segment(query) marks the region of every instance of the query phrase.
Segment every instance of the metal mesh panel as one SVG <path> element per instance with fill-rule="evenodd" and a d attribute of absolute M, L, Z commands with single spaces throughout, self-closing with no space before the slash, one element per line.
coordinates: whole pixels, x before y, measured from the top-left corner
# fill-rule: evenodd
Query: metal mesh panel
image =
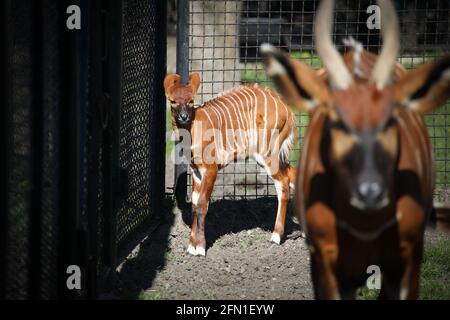
<path fill-rule="evenodd" d="M 155 29 L 156 25 L 155 6 L 155 1 L 126 0 L 123 7 L 123 51 L 122 104 L 120 130 L 120 166 L 128 169 L 129 181 L 129 189 L 128 196 L 118 214 L 118 227 L 117 240 L 119 244 L 151 216 L 150 207 L 152 198 L 150 185 L 152 177 L 151 166 L 151 126 L 153 116 L 152 105 L 154 90 L 153 75 L 155 71 Z"/>
<path fill-rule="evenodd" d="M 58 8 L 58 3 L 51 0 L 45 0 L 43 10 L 44 14 L 43 19 L 44 23 L 43 28 L 43 65 L 44 73 L 42 76 L 44 102 L 43 103 L 43 158 L 42 203 L 41 232 L 41 247 L 40 298 L 56 298 L 57 278 L 58 224 L 59 190 L 58 186 L 59 176 L 59 167 L 58 163 L 59 155 L 59 129 L 59 114 L 60 88 L 59 81 L 60 70 L 59 66 L 60 56 L 58 47 L 59 43 L 60 33 L 55 31 L 59 29 Z"/>
<path fill-rule="evenodd" d="M 319 0 L 226 1 L 190 0 L 190 50 L 189 59 L 191 72 L 200 72 L 202 83 L 195 102 L 200 104 L 227 89 L 243 83 L 254 82 L 273 87 L 273 83 L 267 80 L 259 54 L 259 45 L 264 42 L 268 42 L 287 51 L 294 57 L 316 67 L 320 67 L 321 63 L 314 51 L 313 35 L 315 11 Z M 433 61 L 449 51 L 450 41 L 449 2 L 444 0 L 410 1 L 401 0 L 395 1 L 401 24 L 402 51 L 399 60 L 408 70 L 424 62 Z M 251 198 L 276 195 L 271 179 L 252 160 L 233 164 L 224 169 L 217 178 L 212 198 Z M 361 42 L 367 50 L 378 52 L 381 45 L 379 30 L 367 28 L 368 13 L 366 9 L 377 1 L 359 0 L 337 0 L 335 9 L 334 40 L 341 53 L 345 51 L 342 41 L 345 37 L 352 36 Z M 450 105 L 448 104 L 433 114 L 427 115 L 426 119 L 434 149 L 437 171 L 437 181 L 435 195 L 437 201 L 450 202 L 450 150 L 450 134 L 449 130 L 450 114 Z M 294 165 L 298 157 L 301 140 L 308 121 L 308 115 L 298 113 L 299 138 L 295 148 L 291 154 L 291 160 Z"/>
<path fill-rule="evenodd" d="M 128 0 L 116 6 L 109 2 L 79 2 L 83 12 L 89 11 L 90 15 L 82 15 L 83 31 L 69 31 L 65 26 L 67 3 L 48 0 L 8 1 L 7 12 L 8 37 L 13 41 L 2 41 L 10 58 L 4 62 L 8 69 L 9 86 L 5 88 L 7 103 L 5 122 L 9 149 L 1 156 L 7 159 L 7 179 L 2 180 L 7 190 L 7 201 L 0 200 L 6 214 L 2 218 L 2 254 L 0 295 L 8 299 L 95 297 L 96 283 L 104 271 L 115 266 L 117 253 L 115 243 L 123 247 L 131 242 L 127 239 L 141 227 L 145 227 L 160 203 L 164 188 L 162 181 L 164 163 L 158 166 L 163 156 L 164 111 L 156 101 L 164 101 L 161 88 L 165 61 L 157 49 L 163 45 L 165 18 L 160 15 L 164 8 L 159 1 Z M 118 195 L 115 165 L 127 170 L 129 179 L 128 196 L 123 202 L 115 221 L 116 200 L 110 197 Z M 69 291 L 65 285 L 66 267 L 73 264 L 80 265 L 84 274 L 82 291 Z M 109 116 L 105 109 L 110 101 L 117 102 L 116 96 L 121 96 L 120 115 Z M 116 22 L 123 20 L 123 32 Z M 125 189 L 125 180 L 120 186 Z M 123 68 L 116 68 L 120 62 Z"/>
<path fill-rule="evenodd" d="M 28 299 L 29 271 L 28 267 L 29 259 L 27 253 L 29 249 L 31 178 L 31 155 L 30 148 L 31 130 L 30 126 L 31 120 L 31 26 L 29 20 L 31 7 L 22 5 L 18 2 L 13 2 L 12 9 L 14 14 L 13 23 L 13 41 L 11 66 L 12 78 L 12 88 L 11 103 L 12 107 L 11 132 L 12 146 L 10 157 L 9 205 L 7 239 L 8 246 L 6 254 L 6 283 L 5 294 L 7 299 Z"/>
<path fill-rule="evenodd" d="M 10 171 L 8 187 L 9 197 L 7 223 L 7 246 L 4 258 L 6 258 L 5 295 L 6 299 L 25 299 L 33 297 L 48 299 L 56 297 L 58 237 L 58 161 L 59 157 L 58 150 L 58 111 L 60 98 L 59 79 L 60 74 L 59 63 L 59 51 L 58 12 L 58 3 L 53 1 L 42 1 L 41 15 L 33 12 L 33 1 L 13 1 L 11 8 L 11 36 L 12 40 L 11 57 L 11 91 L 9 92 L 11 105 L 11 120 L 9 127 L 12 141 L 8 156 Z M 41 197 L 33 211 L 32 196 L 39 189 Z M 33 185 L 33 172 L 41 177 L 40 185 Z M 43 212 L 38 221 L 32 217 L 39 212 Z M 35 103 L 43 104 L 41 113 Z M 40 119 L 41 125 L 34 126 L 36 119 Z M 39 31 L 36 30 L 33 21 L 38 22 Z M 36 39 L 36 35 L 42 35 L 42 39 Z M 35 97 L 42 97 L 43 101 L 38 101 Z M 42 148 L 40 152 L 36 153 L 37 148 Z M 36 235 L 40 237 L 31 239 Z"/>

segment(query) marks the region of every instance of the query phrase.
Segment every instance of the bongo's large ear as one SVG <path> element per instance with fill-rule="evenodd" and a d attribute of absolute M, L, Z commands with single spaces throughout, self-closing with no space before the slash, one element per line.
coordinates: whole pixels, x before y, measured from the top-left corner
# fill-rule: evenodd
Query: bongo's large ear
<path fill-rule="evenodd" d="M 317 107 L 323 105 L 328 106 L 330 102 L 330 92 L 325 81 L 324 71 L 319 72 L 304 63 L 292 58 L 268 44 L 262 44 L 260 51 L 265 58 L 264 61 L 267 75 L 273 79 L 282 94 L 291 106 L 302 112 L 311 111 Z"/>
<path fill-rule="evenodd" d="M 395 87 L 396 99 L 399 104 L 421 113 L 432 112 L 447 101 L 450 97 L 450 55 L 434 63 L 423 65 L 408 73 L 399 80 Z"/>
<path fill-rule="evenodd" d="M 192 89 L 192 93 L 194 96 L 197 92 L 200 85 L 200 77 L 198 73 L 192 73 L 189 77 L 189 87 L 190 85 Z"/>
<path fill-rule="evenodd" d="M 170 74 L 166 76 L 164 80 L 164 84 L 165 94 L 168 99 L 169 97 L 171 92 L 171 88 L 172 88 L 175 86 L 180 84 L 181 78 L 178 74 Z"/>

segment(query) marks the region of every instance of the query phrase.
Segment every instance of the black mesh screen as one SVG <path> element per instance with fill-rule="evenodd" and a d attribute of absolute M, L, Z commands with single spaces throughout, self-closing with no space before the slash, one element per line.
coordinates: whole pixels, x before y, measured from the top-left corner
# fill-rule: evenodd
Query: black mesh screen
<path fill-rule="evenodd" d="M 140 226 L 151 216 L 150 207 L 153 195 L 150 193 L 152 181 L 155 177 L 151 171 L 152 154 L 151 145 L 153 139 L 151 126 L 154 121 L 154 113 L 152 103 L 154 99 L 155 49 L 155 36 L 156 20 L 155 9 L 156 1 L 126 0 L 123 7 L 123 50 L 122 105 L 120 127 L 120 166 L 127 169 L 129 178 L 128 196 L 118 214 L 118 224 L 117 241 L 120 245 L 122 241 Z"/>

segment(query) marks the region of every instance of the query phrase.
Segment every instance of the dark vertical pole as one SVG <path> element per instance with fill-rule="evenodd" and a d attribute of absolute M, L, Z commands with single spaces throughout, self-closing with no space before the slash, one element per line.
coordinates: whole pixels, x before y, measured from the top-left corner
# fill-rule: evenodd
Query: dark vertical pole
<path fill-rule="evenodd" d="M 38 299 L 40 295 L 41 252 L 41 231 L 42 209 L 42 185 L 43 162 L 43 141 L 44 137 L 43 132 L 43 90 L 43 60 L 43 27 L 44 29 L 43 12 L 44 9 L 42 0 L 36 0 L 32 2 L 32 40 L 31 38 L 32 66 L 31 74 L 32 80 L 31 86 L 32 102 L 31 134 L 32 174 L 32 179 L 30 221 L 30 289 L 30 297 L 33 299 Z"/>
<path fill-rule="evenodd" d="M 10 59 L 11 38 L 10 21 L 11 14 L 10 9 L 10 0 L 1 0 L 0 31 L 0 61 L 2 73 L 2 77 L 6 80 L 0 88 L 0 95 L 1 99 L 0 110 L 0 199 L 0 250 L 3 258 L 0 262 L 0 299 L 6 299 L 6 294 L 5 290 L 6 284 L 6 263 L 8 219 L 7 218 L 9 210 L 8 206 L 9 172 L 8 164 L 9 160 L 10 132 L 10 88 L 11 82 Z"/>
<path fill-rule="evenodd" d="M 82 282 L 83 288 L 83 298 L 95 296 L 95 284 L 92 280 L 94 270 L 92 267 L 91 245 L 95 246 L 96 243 L 90 239 L 89 228 L 89 213 L 87 205 L 88 191 L 88 181 L 95 177 L 88 175 L 87 157 L 88 139 L 87 131 L 88 127 L 87 113 L 89 106 L 90 57 L 90 40 L 91 32 L 90 17 L 92 13 L 90 9 L 90 4 L 98 1 L 80 0 L 81 18 L 81 25 L 79 45 L 80 55 L 80 76 L 79 97 L 80 101 L 79 108 L 79 115 L 78 134 L 79 144 L 78 148 L 79 152 L 78 159 L 80 165 L 78 175 L 80 191 L 78 201 L 80 205 L 78 237 L 79 237 L 80 262 L 82 267 L 84 277 Z"/>
<path fill-rule="evenodd" d="M 189 62 L 188 64 L 189 56 L 189 0 L 178 0 L 177 15 L 177 62 L 176 66 L 177 72 L 181 77 L 181 81 L 185 84 L 188 82 L 189 72 Z M 175 145 L 175 180 L 174 178 L 175 186 L 175 194 L 178 206 L 184 205 L 186 201 L 187 187 L 187 164 L 181 162 L 183 158 L 182 151 L 182 141 L 177 141 Z"/>
<path fill-rule="evenodd" d="M 89 1 L 89 31 L 90 35 L 89 44 L 89 102 L 87 114 L 88 119 L 87 124 L 87 132 L 89 132 L 89 141 L 86 148 L 87 156 L 87 208 L 89 235 L 89 255 L 87 263 L 87 271 L 88 299 L 95 299 L 97 296 L 97 269 L 99 250 L 98 228 L 99 214 L 98 202 L 99 192 L 99 163 L 100 141 L 102 127 L 101 126 L 99 111 L 99 104 L 103 95 L 102 78 L 103 36 L 102 31 L 103 27 L 103 23 L 101 11 L 102 7 L 100 1 Z"/>
<path fill-rule="evenodd" d="M 80 30 L 69 30 L 66 25 L 66 9 L 71 5 L 80 5 L 79 1 L 73 0 L 65 0 L 60 2 L 60 29 L 62 33 L 60 46 L 61 50 L 61 73 L 60 77 L 61 81 L 60 128 L 60 197 L 60 231 L 61 239 L 59 245 L 58 297 L 65 299 L 79 298 L 81 293 L 76 290 L 68 290 L 66 284 L 67 276 L 66 271 L 68 266 L 73 265 L 80 266 L 78 236 L 80 205 L 79 201 L 80 197 L 80 176 L 79 149 L 80 143 L 79 138 L 80 74 Z"/>
<path fill-rule="evenodd" d="M 181 76 L 181 80 L 185 85 L 188 81 L 189 71 L 188 56 L 189 58 L 189 0 L 178 0 L 177 15 L 178 26 L 177 27 L 177 56 L 176 67 L 177 73 Z"/>
<path fill-rule="evenodd" d="M 119 202 L 114 196 L 113 176 L 115 171 L 119 166 L 120 118 L 121 114 L 122 94 L 122 45 L 123 1 L 108 1 L 109 5 L 109 18 L 106 37 L 108 38 L 107 59 L 107 75 L 108 87 L 105 91 L 109 93 L 110 100 L 104 102 L 109 102 L 108 108 L 109 120 L 109 125 L 105 133 L 104 140 L 104 160 L 105 169 L 104 173 L 105 185 L 104 193 L 105 197 L 104 213 L 105 215 L 105 245 L 109 246 L 105 249 L 105 263 L 111 267 L 115 267 L 117 258 L 117 217 L 119 206 Z"/>
<path fill-rule="evenodd" d="M 165 124 L 165 108 L 166 100 L 164 92 L 163 83 L 167 68 L 167 16 L 167 1 L 156 1 L 156 8 L 155 49 L 155 66 L 154 93 L 153 95 L 154 99 L 152 107 L 153 108 L 152 145 L 152 166 L 151 171 L 154 176 L 150 191 L 153 191 L 152 214 L 161 212 L 162 199 L 164 198 L 165 172 L 165 139 L 159 138 L 165 136 L 166 129 Z"/>

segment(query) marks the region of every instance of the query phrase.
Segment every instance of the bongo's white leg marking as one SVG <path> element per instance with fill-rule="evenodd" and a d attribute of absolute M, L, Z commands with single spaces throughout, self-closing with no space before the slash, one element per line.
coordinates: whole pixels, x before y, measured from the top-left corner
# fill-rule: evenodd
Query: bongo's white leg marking
<path fill-rule="evenodd" d="M 206 256 L 205 248 L 201 247 L 202 246 L 197 246 L 196 251 L 196 255 L 205 256 Z"/>
<path fill-rule="evenodd" d="M 192 255 L 196 255 L 196 250 L 190 243 L 187 249 L 187 252 Z"/>
<path fill-rule="evenodd" d="M 278 205 L 276 220 L 275 221 L 277 222 L 279 218 L 281 212 L 281 208 L 282 190 L 282 184 L 280 181 L 276 180 L 274 180 L 274 183 L 276 191 L 277 191 Z M 280 235 L 277 232 L 273 232 L 271 238 L 271 242 L 273 242 L 279 245 L 281 243 L 281 239 Z"/>
<path fill-rule="evenodd" d="M 408 295 L 408 288 L 407 288 L 403 286 L 402 287 L 400 293 L 400 300 L 406 300 Z"/>
<path fill-rule="evenodd" d="M 195 191 L 193 191 L 192 194 L 192 204 L 196 206 L 198 205 L 198 200 L 200 195 L 199 192 Z"/>
<path fill-rule="evenodd" d="M 279 245 L 281 243 L 281 239 L 279 234 L 275 232 L 273 232 L 271 237 L 270 241 Z"/>

